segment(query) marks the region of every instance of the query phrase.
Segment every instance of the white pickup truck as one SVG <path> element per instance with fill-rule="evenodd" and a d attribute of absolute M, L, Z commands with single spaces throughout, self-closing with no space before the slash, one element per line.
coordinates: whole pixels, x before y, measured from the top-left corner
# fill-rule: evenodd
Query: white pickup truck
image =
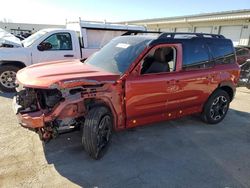
<path fill-rule="evenodd" d="M 85 59 L 101 48 L 114 37 L 122 35 L 125 33 L 140 31 L 146 31 L 146 28 L 142 26 L 128 25 L 115 24 L 95 22 L 80 21 L 78 22 L 71 22 L 66 24 L 66 29 L 44 29 L 37 32 L 21 42 L 21 47 L 5 48 L 0 48 L 0 91 L 9 92 L 15 91 L 15 77 L 18 70 L 23 68 L 32 64 L 43 62 L 52 61 L 72 59 Z"/>

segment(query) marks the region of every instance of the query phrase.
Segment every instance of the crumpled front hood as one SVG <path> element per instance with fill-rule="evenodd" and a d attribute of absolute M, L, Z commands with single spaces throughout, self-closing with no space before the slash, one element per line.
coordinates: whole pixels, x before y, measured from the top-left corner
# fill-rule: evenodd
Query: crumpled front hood
<path fill-rule="evenodd" d="M 0 47 L 1 45 L 1 44 L 5 44 L 12 45 L 14 47 L 22 47 L 20 39 L 19 39 L 13 35 L 4 30 L 0 28 Z"/>
<path fill-rule="evenodd" d="M 17 81 L 25 87 L 40 88 L 53 88 L 51 87 L 67 88 L 74 87 L 82 85 L 94 85 L 107 82 L 114 82 L 119 79 L 120 75 L 107 72 L 91 65 L 85 64 L 78 60 L 74 60 L 70 61 L 57 61 L 45 63 L 39 63 L 25 68 L 21 70 L 17 73 Z"/>
<path fill-rule="evenodd" d="M 9 47 L 13 48 L 22 47 L 21 43 L 17 43 L 17 42 L 6 39 L 0 39 L 0 47 L 3 47 L 9 45 L 7 46 L 11 46 L 6 48 L 11 48 Z"/>

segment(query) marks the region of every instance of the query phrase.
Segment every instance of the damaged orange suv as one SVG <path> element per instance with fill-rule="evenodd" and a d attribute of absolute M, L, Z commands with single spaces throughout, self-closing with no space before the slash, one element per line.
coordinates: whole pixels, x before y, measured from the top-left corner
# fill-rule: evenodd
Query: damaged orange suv
<path fill-rule="evenodd" d="M 64 129 L 75 128 L 82 128 L 82 143 L 87 153 L 94 159 L 100 158 L 105 152 L 110 142 L 112 131 L 122 130 L 160 121 L 170 120 L 191 114 L 200 114 L 203 121 L 213 124 L 220 122 L 225 117 L 235 93 L 235 87 L 238 81 L 240 70 L 236 60 L 235 53 L 232 42 L 220 35 L 191 33 L 164 33 L 157 35 L 145 35 L 123 36 L 114 39 L 99 51 L 84 62 L 78 60 L 43 63 L 30 66 L 19 71 L 17 75 L 17 94 L 13 102 L 13 107 L 22 126 L 36 131 L 42 140 L 47 141 L 54 137 Z"/>

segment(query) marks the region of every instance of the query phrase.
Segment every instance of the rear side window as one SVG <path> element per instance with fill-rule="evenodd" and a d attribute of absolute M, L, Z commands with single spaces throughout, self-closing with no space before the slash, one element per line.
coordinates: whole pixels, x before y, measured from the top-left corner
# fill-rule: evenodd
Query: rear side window
<path fill-rule="evenodd" d="M 210 60 L 209 53 L 209 52 L 206 44 L 202 41 L 196 39 L 194 40 L 187 41 L 184 47 L 184 52 L 183 67 L 184 69 L 203 68 L 211 67 L 212 66 L 210 63 L 209 58 Z"/>
<path fill-rule="evenodd" d="M 234 49 L 231 41 L 227 40 L 218 40 L 214 41 L 208 42 L 210 50 L 211 50 L 212 55 L 215 60 L 216 64 L 224 64 L 233 63 L 235 62 L 235 58 Z"/>

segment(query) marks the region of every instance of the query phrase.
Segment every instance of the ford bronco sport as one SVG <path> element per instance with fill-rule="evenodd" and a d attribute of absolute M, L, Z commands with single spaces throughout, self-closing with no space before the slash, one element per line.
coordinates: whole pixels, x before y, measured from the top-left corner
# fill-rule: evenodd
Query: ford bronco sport
<path fill-rule="evenodd" d="M 17 94 L 14 100 L 13 107 L 22 126 L 34 130 L 39 133 L 41 139 L 47 141 L 57 135 L 60 130 L 66 127 L 81 127 L 82 133 L 82 143 L 86 151 L 92 158 L 97 159 L 103 155 L 110 142 L 112 131 L 116 131 L 135 127 L 150 123 L 178 118 L 191 114 L 200 114 L 203 121 L 212 124 L 218 123 L 224 118 L 233 99 L 240 72 L 239 66 L 236 62 L 235 53 L 232 42 L 220 35 L 191 33 L 163 33 L 159 35 L 146 35 L 122 36 L 114 39 L 99 51 L 84 62 L 78 60 L 59 62 L 52 62 L 33 65 L 19 71 L 17 75 Z"/>

